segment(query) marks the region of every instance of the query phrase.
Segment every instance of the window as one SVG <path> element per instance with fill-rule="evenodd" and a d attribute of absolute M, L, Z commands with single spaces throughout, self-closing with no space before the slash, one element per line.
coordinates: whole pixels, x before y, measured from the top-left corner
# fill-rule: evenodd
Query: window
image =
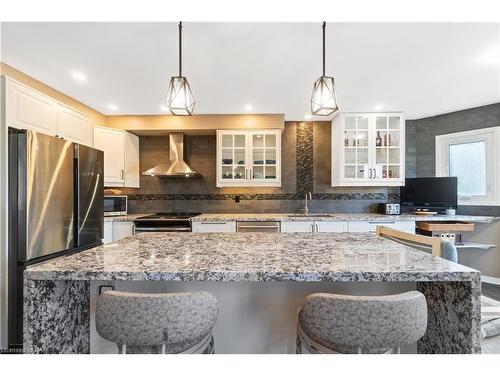
<path fill-rule="evenodd" d="M 500 127 L 496 127 L 442 135 L 436 137 L 436 176 L 456 176 L 458 180 L 459 205 L 500 205 L 500 165 L 498 160 L 500 153 L 496 150 L 500 143 Z"/>
<path fill-rule="evenodd" d="M 458 193 L 462 196 L 483 196 L 487 194 L 486 183 L 486 142 L 483 141 L 465 143 L 453 144 L 448 145 L 449 175 L 458 177 Z"/>

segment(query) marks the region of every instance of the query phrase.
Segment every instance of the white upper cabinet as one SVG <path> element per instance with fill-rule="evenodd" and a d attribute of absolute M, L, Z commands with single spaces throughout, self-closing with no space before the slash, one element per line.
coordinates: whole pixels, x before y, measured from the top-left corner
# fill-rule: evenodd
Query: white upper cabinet
<path fill-rule="evenodd" d="M 272 129 L 270 130 L 245 130 L 241 131 L 235 130 L 217 130 L 217 187 L 238 186 L 266 186 L 277 187 L 281 186 L 281 129 Z"/>
<path fill-rule="evenodd" d="M 6 77 L 5 79 L 6 97 L 6 120 L 7 126 L 22 129 L 27 129 L 47 134 L 53 136 L 58 136 L 88 146 L 92 146 L 92 130 L 93 126 L 92 119 L 84 114 L 58 102 L 50 97 L 43 94 L 25 85 Z"/>
<path fill-rule="evenodd" d="M 94 129 L 94 147 L 104 152 L 104 185 L 111 187 L 115 186 L 128 187 L 139 187 L 139 144 L 138 137 L 132 134 L 122 130 L 96 126 Z"/>
<path fill-rule="evenodd" d="M 392 113 L 341 113 L 332 122 L 332 186 L 399 186 L 404 185 L 405 162 L 405 131 L 404 114 L 400 112 Z"/>
<path fill-rule="evenodd" d="M 125 185 L 128 187 L 139 188 L 140 184 L 139 145 L 139 137 L 129 132 L 125 132 Z"/>
<path fill-rule="evenodd" d="M 93 136 L 92 131 L 92 120 L 87 116 L 70 108 L 63 105 L 58 105 L 58 135 L 71 141 L 89 146 L 93 144 L 92 140 Z"/>
<path fill-rule="evenodd" d="M 6 77 L 5 81 L 6 87 L 6 120 L 7 126 L 22 129 L 28 129 L 51 135 L 57 135 L 58 103 L 51 98 Z"/>

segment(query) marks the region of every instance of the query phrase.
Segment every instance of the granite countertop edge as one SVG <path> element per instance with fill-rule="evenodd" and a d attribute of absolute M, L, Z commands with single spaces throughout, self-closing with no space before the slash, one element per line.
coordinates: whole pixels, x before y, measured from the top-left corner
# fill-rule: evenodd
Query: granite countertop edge
<path fill-rule="evenodd" d="M 490 223 L 498 219 L 494 217 L 463 215 L 434 215 L 430 216 L 405 214 L 399 215 L 388 215 L 373 213 L 333 213 L 326 216 L 314 216 L 314 213 L 307 216 L 287 216 L 295 214 L 203 214 L 192 218 L 191 222 L 221 222 L 244 221 L 269 221 L 290 222 L 313 221 L 360 221 L 383 222 L 427 221 L 459 221 L 479 223 Z M 325 215 L 323 212 L 318 215 Z"/>
<path fill-rule="evenodd" d="M 127 280 L 133 281 L 201 281 L 236 282 L 242 281 L 261 282 L 342 282 L 433 282 L 437 281 L 450 282 L 471 281 L 480 280 L 480 271 L 474 270 L 466 271 L 414 272 L 361 272 L 325 273 L 312 271 L 295 273 L 291 272 L 257 271 L 236 272 L 228 271 L 203 271 L 181 272 L 170 271 L 158 272 L 133 272 L 107 271 L 103 272 L 53 271 L 32 271 L 28 269 L 25 273 L 25 279 L 34 280 L 101 281 Z"/>
<path fill-rule="evenodd" d="M 458 215 L 440 215 L 426 216 L 405 214 L 399 215 L 388 215 L 373 213 L 328 213 L 329 216 L 315 216 L 311 213 L 309 216 L 289 217 L 294 213 L 275 213 L 263 214 L 257 213 L 245 214 L 213 214 L 207 213 L 192 218 L 191 222 L 212 222 L 216 223 L 221 222 L 248 221 L 273 221 L 286 222 L 317 221 L 361 221 L 386 222 L 423 221 L 459 221 L 475 223 L 490 223 L 499 219 L 498 217 L 484 216 Z M 136 219 L 151 214 L 141 213 L 139 214 L 131 214 L 120 216 L 108 216 L 104 217 L 104 222 L 132 222 Z M 317 213 L 323 215 L 327 213 Z"/>

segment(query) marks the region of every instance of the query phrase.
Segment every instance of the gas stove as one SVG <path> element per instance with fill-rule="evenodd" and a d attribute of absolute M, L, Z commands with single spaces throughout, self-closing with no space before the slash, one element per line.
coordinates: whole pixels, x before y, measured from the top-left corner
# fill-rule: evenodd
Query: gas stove
<path fill-rule="evenodd" d="M 146 232 L 186 232 L 191 231 L 191 224 L 190 219 L 201 214 L 199 213 L 177 212 L 168 212 L 166 213 L 158 213 L 140 217 L 134 220 L 134 229 L 135 233 Z"/>

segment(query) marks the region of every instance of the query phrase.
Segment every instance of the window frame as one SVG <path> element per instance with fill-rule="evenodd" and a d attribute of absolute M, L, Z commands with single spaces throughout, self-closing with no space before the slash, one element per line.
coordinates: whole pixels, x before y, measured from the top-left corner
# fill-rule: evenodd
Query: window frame
<path fill-rule="evenodd" d="M 435 137 L 436 149 L 436 177 L 445 177 L 449 176 L 449 145 L 478 142 L 484 142 L 486 154 L 486 195 L 458 196 L 458 205 L 487 205 L 495 206 L 500 205 L 500 163 L 499 159 L 500 155 L 498 148 L 500 145 L 500 126 L 440 135 Z"/>

